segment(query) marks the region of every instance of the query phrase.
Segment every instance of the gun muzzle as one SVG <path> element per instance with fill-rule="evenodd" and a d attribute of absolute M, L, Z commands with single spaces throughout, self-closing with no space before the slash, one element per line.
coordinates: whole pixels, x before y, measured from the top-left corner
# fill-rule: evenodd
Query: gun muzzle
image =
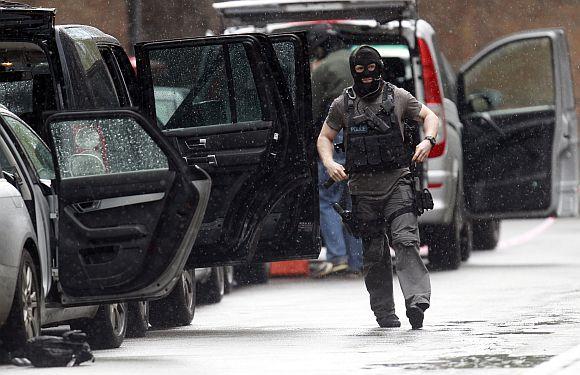
<path fill-rule="evenodd" d="M 323 185 L 323 187 L 327 189 L 331 187 L 335 182 L 332 178 L 329 178 Z"/>
<path fill-rule="evenodd" d="M 342 217 L 344 215 L 345 211 L 340 205 L 339 203 L 333 203 L 332 206 L 335 211 Z"/>

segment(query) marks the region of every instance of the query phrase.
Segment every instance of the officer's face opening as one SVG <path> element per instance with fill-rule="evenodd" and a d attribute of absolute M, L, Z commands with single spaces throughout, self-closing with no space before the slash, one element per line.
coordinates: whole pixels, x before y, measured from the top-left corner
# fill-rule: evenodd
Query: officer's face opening
<path fill-rule="evenodd" d="M 371 63 L 366 66 L 366 70 L 367 74 L 370 73 L 374 72 L 376 70 L 377 66 L 375 63 Z M 359 64 L 355 65 L 354 69 L 356 73 L 361 74 L 365 72 L 365 66 L 363 65 Z M 374 81 L 374 77 L 365 77 L 361 79 L 361 83 L 366 84 L 370 84 Z"/>
<path fill-rule="evenodd" d="M 355 67 L 355 71 L 358 73 L 363 73 L 365 69 L 366 68 L 362 65 L 356 65 Z M 372 64 L 367 65 L 367 69 L 369 72 L 373 72 L 376 68 L 376 64 L 374 63 L 370 63 Z"/>

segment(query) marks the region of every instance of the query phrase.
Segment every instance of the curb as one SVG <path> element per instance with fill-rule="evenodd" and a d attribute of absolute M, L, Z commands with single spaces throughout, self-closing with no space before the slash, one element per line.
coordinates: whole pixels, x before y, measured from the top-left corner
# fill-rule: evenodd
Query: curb
<path fill-rule="evenodd" d="M 567 375 L 575 375 L 580 374 L 580 345 L 578 345 L 561 354 L 558 355 L 527 372 L 526 375 L 546 375 L 550 374 Z"/>

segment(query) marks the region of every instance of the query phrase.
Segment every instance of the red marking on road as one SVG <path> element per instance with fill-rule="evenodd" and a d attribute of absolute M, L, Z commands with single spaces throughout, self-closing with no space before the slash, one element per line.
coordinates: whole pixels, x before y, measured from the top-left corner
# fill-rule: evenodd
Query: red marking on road
<path fill-rule="evenodd" d="M 549 227 L 553 225 L 556 220 L 554 217 L 547 218 L 535 227 L 519 235 L 509 239 L 499 241 L 498 245 L 498 249 L 506 248 L 515 246 L 519 246 L 531 241 L 546 231 Z"/>

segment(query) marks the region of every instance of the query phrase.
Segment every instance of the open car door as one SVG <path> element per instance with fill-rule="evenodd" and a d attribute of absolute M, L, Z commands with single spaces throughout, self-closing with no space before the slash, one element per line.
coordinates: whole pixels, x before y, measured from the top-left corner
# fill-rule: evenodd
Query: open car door
<path fill-rule="evenodd" d="M 578 161 L 577 126 L 568 48 L 563 30 L 541 30 L 516 34 L 498 41 L 487 47 L 460 70 L 458 85 L 461 113 L 464 126 L 463 142 L 464 156 L 464 186 L 467 210 L 476 218 L 501 218 L 544 217 L 549 215 L 570 216 L 577 214 Z"/>
<path fill-rule="evenodd" d="M 320 249 L 319 238 L 318 198 L 315 159 L 315 137 L 306 116 L 295 108 L 293 98 L 301 109 L 310 106 L 309 95 L 297 88 L 297 82 L 302 88 L 309 80 L 309 74 L 305 75 L 303 64 L 298 71 L 294 66 L 308 60 L 298 37 L 288 47 L 292 53 L 277 55 L 268 37 L 258 34 L 196 38 L 176 41 L 141 43 L 135 46 L 139 81 L 143 92 L 142 108 L 154 119 L 190 166 L 203 168 L 212 177 L 212 191 L 200 234 L 188 262 L 189 266 L 198 267 L 245 262 L 317 257 Z M 294 60 L 285 60 L 287 79 L 277 57 Z"/>
<path fill-rule="evenodd" d="M 199 229 L 208 200 L 211 181 L 203 171 L 188 167 L 159 131 L 143 117 L 132 111 L 118 110 L 94 112 L 86 111 L 55 114 L 47 119 L 48 130 L 56 173 L 54 184 L 56 196 L 52 203 L 56 221 L 58 275 L 63 305 L 79 305 L 160 297 L 170 292 L 176 280 L 180 276 Z"/>

